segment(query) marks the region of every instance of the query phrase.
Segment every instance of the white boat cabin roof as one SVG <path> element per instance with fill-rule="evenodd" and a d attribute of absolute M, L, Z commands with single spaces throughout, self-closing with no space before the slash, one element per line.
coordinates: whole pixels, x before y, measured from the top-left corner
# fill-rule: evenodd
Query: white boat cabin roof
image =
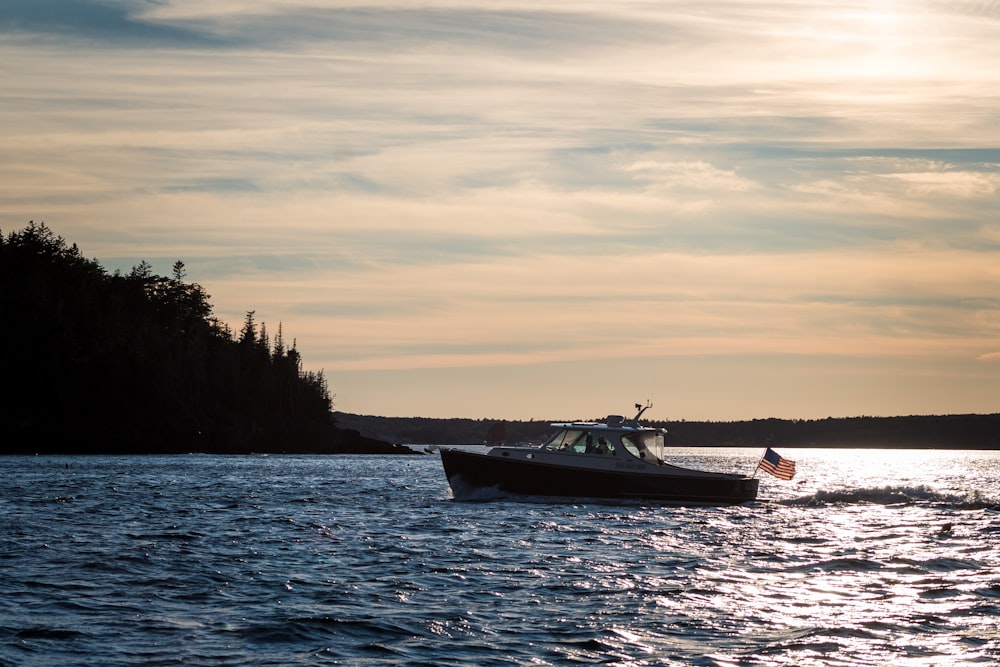
<path fill-rule="evenodd" d="M 562 429 L 584 429 L 598 431 L 602 430 L 609 431 L 654 431 L 665 432 L 665 429 L 658 429 L 641 425 L 637 420 L 626 420 L 622 415 L 609 415 L 604 422 L 563 422 L 551 423 L 550 426 Z"/>

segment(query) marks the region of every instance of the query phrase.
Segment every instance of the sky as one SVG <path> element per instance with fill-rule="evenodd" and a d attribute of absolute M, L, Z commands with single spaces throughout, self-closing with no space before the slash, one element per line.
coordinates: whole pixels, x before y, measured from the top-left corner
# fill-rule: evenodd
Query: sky
<path fill-rule="evenodd" d="M 660 421 L 1000 413 L 1000 1 L 639 0 L 626 2 L 223 0 L 3 0 L 0 15 L 0 230 L 7 233 L 41 221 L 110 271 L 148 262 L 162 276 L 179 260 L 210 296 L 215 315 L 238 331 L 246 313 L 295 342 L 307 370 L 325 372 L 337 410 L 369 415 L 517 419 L 576 419 L 631 412 L 633 403 L 653 403 L 646 416 Z"/>

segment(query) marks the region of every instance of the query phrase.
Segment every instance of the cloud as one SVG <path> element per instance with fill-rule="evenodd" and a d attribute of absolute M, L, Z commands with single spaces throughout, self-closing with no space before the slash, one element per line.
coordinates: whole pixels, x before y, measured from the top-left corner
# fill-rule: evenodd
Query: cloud
<path fill-rule="evenodd" d="M 140 15 L 144 21 L 191 30 L 210 32 L 230 44 L 297 50 L 321 44 L 336 44 L 348 49 L 368 53 L 388 47 L 391 53 L 445 54 L 453 49 L 486 50 L 521 58 L 550 54 L 582 53 L 620 45 L 628 40 L 646 42 L 665 37 L 661 29 L 638 16 L 570 3 L 565 3 L 565 9 L 543 9 L 531 4 L 457 3 L 422 3 L 407 7 L 377 3 L 284 2 L 228 3 L 186 3 L 174 2 L 152 7 Z"/>
<path fill-rule="evenodd" d="M 634 173 L 639 177 L 655 184 L 659 187 L 722 191 L 745 191 L 754 188 L 753 182 L 737 175 L 736 170 L 719 169 L 705 162 L 662 162 L 646 159 L 624 166 L 625 171 Z"/>
<path fill-rule="evenodd" d="M 894 174 L 887 177 L 901 182 L 905 187 L 906 194 L 919 197 L 942 196 L 956 198 L 986 198 L 995 196 L 1000 188 L 1000 173 L 990 173 L 963 171 L 931 171 L 914 173 Z"/>
<path fill-rule="evenodd" d="M 81 40 L 104 46 L 113 45 L 134 47 L 159 45 L 190 46 L 219 45 L 216 40 L 201 32 L 181 27 L 151 23 L 142 19 L 142 10 L 150 4 L 143 0 L 134 2 L 99 0 L 5 0 L 0 9 L 0 24 L 6 32 L 21 35 L 36 34 L 58 36 L 62 39 Z"/>
<path fill-rule="evenodd" d="M 741 359 L 746 374 L 802 376 L 788 364 L 814 362 L 822 370 L 879 368 L 899 379 L 909 361 L 954 379 L 948 365 L 976 359 L 998 337 L 1000 228 L 995 215 L 1000 157 L 996 136 L 998 13 L 974 4 L 675 2 L 637 4 L 431 1 L 399 7 L 377 2 L 174 0 L 160 2 L 16 1 L 0 7 L 6 102 L 0 106 L 0 223 L 7 229 L 42 219 L 90 255 L 126 270 L 146 258 L 165 274 L 178 258 L 207 289 L 219 314 L 237 326 L 247 309 L 298 337 L 309 362 L 377 391 L 366 373 L 386 373 L 406 387 L 426 369 L 558 368 L 576 377 L 575 365 L 613 369 L 647 359 Z M 961 372 L 985 378 L 990 364 Z"/>

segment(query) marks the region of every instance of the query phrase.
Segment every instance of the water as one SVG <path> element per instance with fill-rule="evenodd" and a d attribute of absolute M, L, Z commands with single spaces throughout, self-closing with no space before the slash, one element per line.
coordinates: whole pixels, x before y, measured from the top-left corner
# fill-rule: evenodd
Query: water
<path fill-rule="evenodd" d="M 782 450 L 798 461 L 799 475 L 791 482 L 763 479 L 760 502 L 734 508 L 679 508 L 642 504 L 514 502 L 461 503 L 452 500 L 437 457 L 0 457 L 0 665 L 795 665 L 994 665 L 1000 661 L 1000 452 Z M 759 450 L 674 450 L 677 462 L 719 470 L 751 470 Z"/>

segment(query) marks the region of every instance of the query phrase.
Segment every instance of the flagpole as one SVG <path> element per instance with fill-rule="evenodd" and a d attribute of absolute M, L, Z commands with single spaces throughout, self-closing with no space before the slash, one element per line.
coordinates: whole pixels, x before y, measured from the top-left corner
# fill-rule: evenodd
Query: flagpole
<path fill-rule="evenodd" d="M 765 451 L 761 456 L 756 467 L 752 474 L 751 479 L 755 479 L 756 475 L 756 474 L 759 470 L 760 465 L 763 461 L 765 456 L 766 456 L 767 448 L 765 448 Z"/>

